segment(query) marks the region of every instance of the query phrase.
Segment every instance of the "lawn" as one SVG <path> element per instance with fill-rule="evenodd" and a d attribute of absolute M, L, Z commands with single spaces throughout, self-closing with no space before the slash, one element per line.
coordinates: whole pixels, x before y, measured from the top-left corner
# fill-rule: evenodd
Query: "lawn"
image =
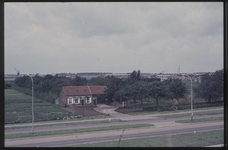
<path fill-rule="evenodd" d="M 125 140 L 121 140 L 120 145 L 119 142 L 119 141 L 100 142 L 100 143 L 83 144 L 71 146 L 72 147 L 118 147 L 118 143 L 119 144 L 119 147 L 166 147 L 166 138 L 164 137 L 158 137 L 154 138 L 145 138 L 135 139 Z"/>
<path fill-rule="evenodd" d="M 193 119 L 194 117 L 194 115 L 205 115 L 209 114 L 212 115 L 219 114 L 223 113 L 223 110 L 212 110 L 212 111 L 198 112 L 194 112 Z M 189 114 L 187 113 L 185 114 L 177 114 L 169 115 L 157 116 L 159 117 L 163 117 L 167 118 L 174 117 L 189 116 L 190 116 L 190 112 Z"/>
<path fill-rule="evenodd" d="M 174 135 L 145 138 L 132 139 L 128 140 L 121 140 L 119 147 L 123 147 L 171 147 L 169 146 L 176 147 L 201 147 L 213 145 L 222 144 L 224 143 L 224 130 L 216 130 L 214 131 L 205 132 L 191 133 Z M 70 147 L 118 147 L 118 142 L 119 141 L 107 141 L 109 142 L 105 142 L 86 144 L 74 145 Z"/>
<path fill-rule="evenodd" d="M 147 111 L 143 112 L 129 113 L 129 115 L 137 116 L 138 115 L 147 115 L 160 114 L 173 113 L 184 112 L 191 111 L 191 109 L 186 109 L 184 110 L 177 110 L 170 112 L 172 111 L 164 111 L 160 112 L 156 111 Z M 207 108 L 202 108 L 194 109 L 194 111 L 199 110 L 205 110 L 209 109 L 224 108 L 222 107 L 205 107 Z M 223 113 L 223 110 L 218 110 L 213 111 L 208 111 L 209 114 L 214 113 Z M 184 115 L 186 114 L 182 114 L 180 115 Z M 196 113 L 195 111 L 194 115 Z M 206 112 L 205 112 L 206 114 L 208 113 Z"/>
<path fill-rule="evenodd" d="M 214 131 L 206 132 L 192 133 L 184 134 L 180 135 L 176 135 L 172 137 L 172 143 L 177 147 L 199 147 L 212 145 L 223 144 L 224 142 L 224 130 L 218 130 Z"/>

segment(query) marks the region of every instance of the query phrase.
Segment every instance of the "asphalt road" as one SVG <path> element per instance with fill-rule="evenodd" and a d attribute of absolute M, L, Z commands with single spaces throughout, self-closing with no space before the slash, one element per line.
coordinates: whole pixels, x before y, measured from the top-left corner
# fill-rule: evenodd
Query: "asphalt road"
<path fill-rule="evenodd" d="M 56 125 L 48 126 L 34 127 L 34 132 L 49 131 L 60 130 L 73 129 L 86 128 L 101 127 L 119 125 L 135 124 L 148 123 L 153 124 L 161 126 L 164 123 L 168 123 L 172 124 L 173 122 L 177 120 L 181 120 L 190 119 L 189 115 L 188 117 L 184 116 L 184 117 L 167 118 L 155 117 L 151 117 L 146 119 L 127 121 L 113 121 L 105 123 L 91 123 L 83 124 L 65 125 Z M 5 134 L 26 133 L 32 132 L 32 127 L 27 127 L 25 128 L 6 129 L 5 130 Z M 217 117 L 221 117 L 224 115 L 222 114 L 218 114 L 216 115 L 196 115 L 195 114 L 194 119 L 203 118 Z"/>
<path fill-rule="evenodd" d="M 71 129 L 86 128 L 97 127 L 118 125 L 148 123 L 154 124 L 156 126 L 150 127 L 130 129 L 126 129 L 122 138 L 123 139 L 138 138 L 158 136 L 166 135 L 171 134 L 192 133 L 194 131 L 198 132 L 205 131 L 213 130 L 224 129 L 223 121 L 194 123 L 185 124 L 175 123 L 174 120 L 181 120 L 190 119 L 190 116 L 187 116 L 171 118 L 159 117 L 160 115 L 164 116 L 166 114 L 157 114 L 153 115 L 133 116 L 127 118 L 121 117 L 111 118 L 114 119 L 121 119 L 121 121 L 112 121 L 108 123 L 81 124 L 67 125 L 58 125 L 35 127 L 34 132 L 61 130 Z M 87 143 L 96 142 L 118 140 L 123 130 L 113 130 L 111 131 L 105 131 L 82 133 L 77 133 L 61 135 L 48 136 L 44 136 L 28 138 L 9 139 L 5 139 L 5 147 L 58 147 Z M 28 128 L 5 129 L 5 134 L 28 133 L 32 131 L 31 124 L 27 124 Z M 224 115 L 222 114 L 218 114 L 216 115 L 194 115 L 194 119 L 200 118 L 219 117 Z M 80 121 L 67 121 L 62 123 L 84 122 L 84 120 Z M 91 120 L 89 121 L 107 120 L 107 119 L 101 119 Z M 49 123 L 39 123 L 42 125 L 47 124 L 51 124 Z M 181 114 L 180 112 L 178 113 L 171 113 L 174 114 Z M 13 125 L 16 126 L 23 126 L 21 125 Z M 202 110 L 205 111 L 210 111 L 208 110 Z M 190 113 L 188 112 L 182 112 L 185 113 Z"/>
<path fill-rule="evenodd" d="M 122 130 L 117 130 L 113 131 L 103 131 L 99 132 L 83 133 L 78 133 L 67 135 L 48 136 L 42 137 L 25 138 L 17 139 L 11 139 L 5 140 L 5 147 L 38 147 L 36 146 L 43 147 L 64 147 L 72 145 L 95 142 L 118 140 L 122 132 Z M 123 135 L 122 139 L 140 138 L 160 136 L 178 134 L 187 133 L 193 133 L 194 131 L 198 132 L 215 130 L 224 129 L 224 125 L 222 120 L 218 122 L 199 123 L 189 124 L 172 124 L 172 125 L 163 123 L 164 125 L 165 126 L 145 127 L 147 128 L 135 129 L 126 129 Z"/>
<path fill-rule="evenodd" d="M 174 113 L 170 113 L 162 114 L 164 113 L 158 114 L 142 115 L 136 116 L 126 115 L 122 116 L 123 114 L 115 112 L 114 110 L 112 114 L 109 114 L 116 117 L 114 118 L 110 118 L 111 120 L 115 119 L 119 119 L 128 121 L 131 120 L 148 119 L 152 117 L 156 117 L 168 115 L 183 114 L 189 114 L 192 112 L 190 111 L 178 112 Z M 71 121 L 73 120 L 58 122 L 53 122 L 37 123 L 35 121 L 34 125 L 48 125 L 61 124 L 77 122 L 94 121 L 100 121 L 110 119 L 108 118 L 104 118 L 102 119 L 97 119 L 85 120 Z M 9 125 L 5 125 L 5 127 L 15 127 L 26 126 L 31 127 L 32 125 L 32 123 L 27 123 L 29 124 L 17 124 Z M 195 112 L 202 112 L 216 110 L 223 110 L 223 108 L 218 108 L 214 109 L 200 110 L 192 111 Z M 195 113 L 194 116 L 195 118 Z"/>

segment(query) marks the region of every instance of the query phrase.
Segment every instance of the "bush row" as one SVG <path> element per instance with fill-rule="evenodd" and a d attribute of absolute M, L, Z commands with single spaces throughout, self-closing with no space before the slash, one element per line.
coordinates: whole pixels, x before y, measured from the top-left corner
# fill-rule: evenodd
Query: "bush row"
<path fill-rule="evenodd" d="M 56 95 L 50 92 L 49 95 L 46 93 L 42 93 L 35 91 L 33 91 L 34 97 L 36 97 L 40 99 L 44 100 L 48 102 L 53 103 L 53 100 L 59 96 L 57 95 Z M 26 94 L 31 95 L 32 95 L 32 90 L 30 89 L 20 87 L 15 84 L 14 84 L 12 88 Z"/>
<path fill-rule="evenodd" d="M 66 116 L 70 117 L 71 116 L 77 116 L 77 115 L 75 112 L 74 114 L 70 112 L 54 112 L 45 114 L 41 114 L 34 112 L 34 122 L 42 121 L 53 120 L 61 119 Z M 32 116 L 31 114 L 27 115 L 13 114 L 5 114 L 5 124 L 14 123 L 20 123 L 31 122 L 32 120 Z"/>

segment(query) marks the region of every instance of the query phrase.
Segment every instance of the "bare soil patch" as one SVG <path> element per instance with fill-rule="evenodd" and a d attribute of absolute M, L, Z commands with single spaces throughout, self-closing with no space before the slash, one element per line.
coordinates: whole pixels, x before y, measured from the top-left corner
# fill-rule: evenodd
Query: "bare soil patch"
<path fill-rule="evenodd" d="M 74 112 L 75 115 L 90 116 L 102 116 L 102 114 L 92 109 L 97 106 L 92 106 L 94 107 L 71 107 L 61 108 L 70 112 Z"/>

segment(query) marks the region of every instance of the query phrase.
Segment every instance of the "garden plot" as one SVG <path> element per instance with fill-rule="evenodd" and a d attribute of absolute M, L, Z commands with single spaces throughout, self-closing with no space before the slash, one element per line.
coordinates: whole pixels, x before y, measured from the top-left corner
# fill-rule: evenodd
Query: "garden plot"
<path fill-rule="evenodd" d="M 32 97 L 12 89 L 6 89 L 5 92 L 5 123 L 12 123 L 27 122 L 31 122 L 32 120 Z M 34 101 L 34 121 L 52 120 L 56 119 L 60 119 L 64 117 L 65 116 L 70 116 L 73 114 L 72 113 L 65 110 L 58 106 L 41 100 L 34 97 L 33 99 Z M 73 115 L 77 115 L 76 113 Z"/>

